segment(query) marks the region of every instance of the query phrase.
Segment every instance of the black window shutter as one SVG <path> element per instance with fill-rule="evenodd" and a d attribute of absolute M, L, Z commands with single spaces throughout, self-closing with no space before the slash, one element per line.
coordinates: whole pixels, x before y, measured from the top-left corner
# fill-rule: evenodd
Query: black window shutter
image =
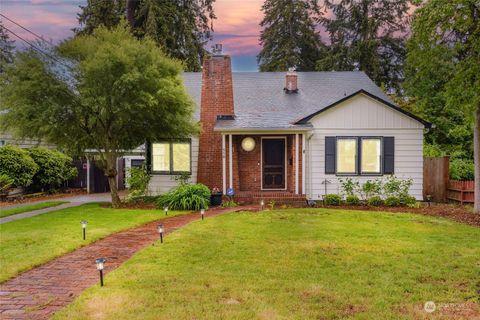
<path fill-rule="evenodd" d="M 383 145 L 384 159 L 383 168 L 384 174 L 394 174 L 394 152 L 395 146 L 394 137 L 384 137 L 383 140 Z"/>
<path fill-rule="evenodd" d="M 325 137 L 325 174 L 335 174 L 335 170 L 336 150 L 336 137 Z"/>

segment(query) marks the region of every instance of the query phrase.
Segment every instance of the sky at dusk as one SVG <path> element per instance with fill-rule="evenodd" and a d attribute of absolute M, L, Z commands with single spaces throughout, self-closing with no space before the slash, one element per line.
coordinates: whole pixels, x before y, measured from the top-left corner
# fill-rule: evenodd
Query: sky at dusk
<path fill-rule="evenodd" d="M 259 42 L 260 22 L 264 14 L 260 11 L 263 0 L 217 0 L 215 4 L 215 13 L 217 17 L 214 23 L 213 43 L 223 43 L 224 52 L 231 55 L 233 59 L 233 71 L 256 71 L 257 67 L 255 57 L 260 49 Z M 84 5 L 87 0 L 0 0 L 0 12 L 6 16 L 47 39 L 57 42 L 73 35 L 72 28 L 78 27 L 77 16 L 79 5 Z M 35 38 L 25 31 L 2 18 L 4 26 L 21 36 L 30 39 Z M 19 45 L 22 41 L 15 39 Z"/>

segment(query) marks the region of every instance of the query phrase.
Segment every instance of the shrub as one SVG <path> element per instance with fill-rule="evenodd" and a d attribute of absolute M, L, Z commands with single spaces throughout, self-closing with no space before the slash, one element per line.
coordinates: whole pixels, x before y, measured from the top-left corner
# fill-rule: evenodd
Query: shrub
<path fill-rule="evenodd" d="M 408 206 L 411 207 L 415 207 L 417 203 L 417 202 L 416 198 L 407 194 L 408 195 L 403 195 L 399 197 L 400 203 L 402 205 Z"/>
<path fill-rule="evenodd" d="M 13 185 L 17 187 L 25 187 L 30 185 L 35 174 L 39 168 L 27 151 L 17 147 L 11 146 L 5 146 L 0 148 L 0 174 L 3 174 L 14 180 L 13 181 Z"/>
<path fill-rule="evenodd" d="M 356 181 L 354 182 L 352 178 L 341 179 L 340 177 L 339 181 L 341 185 L 342 191 L 343 189 L 344 194 L 348 195 L 352 195 L 356 193 L 360 187 L 360 185 L 358 181 Z"/>
<path fill-rule="evenodd" d="M 0 174 L 0 195 L 4 194 L 8 194 L 9 189 L 12 187 L 14 180 L 14 179 L 5 174 Z"/>
<path fill-rule="evenodd" d="M 327 205 L 338 205 L 341 203 L 342 199 L 339 194 L 329 194 L 325 195 L 323 199 L 324 199 L 324 203 Z"/>
<path fill-rule="evenodd" d="M 361 192 L 364 198 L 364 199 L 368 199 L 374 196 L 380 196 L 382 189 L 382 183 L 381 181 L 376 179 L 377 180 L 368 180 L 363 184 L 361 188 Z"/>
<path fill-rule="evenodd" d="M 449 171 L 450 179 L 455 180 L 474 180 L 474 163 L 472 160 L 460 159 L 454 159 L 450 161 L 449 167 Z"/>
<path fill-rule="evenodd" d="M 233 200 L 230 200 L 223 202 L 221 206 L 223 208 L 229 208 L 236 207 L 239 205 Z"/>
<path fill-rule="evenodd" d="M 351 194 L 346 197 L 346 203 L 349 205 L 358 205 L 360 202 L 360 200 L 358 196 Z"/>
<path fill-rule="evenodd" d="M 134 191 L 139 194 L 144 195 L 148 187 L 149 182 L 151 177 L 147 171 L 145 166 L 140 166 L 142 167 L 133 167 L 129 169 L 129 176 L 127 179 L 127 183 L 129 190 Z"/>
<path fill-rule="evenodd" d="M 34 176 L 32 185 L 33 189 L 40 190 L 44 189 L 53 190 L 59 188 L 66 182 L 76 177 L 78 173 L 76 168 L 72 166 L 72 158 L 58 151 L 44 148 L 35 147 L 28 150 L 29 154 L 39 168 L 38 172 Z"/>
<path fill-rule="evenodd" d="M 383 201 L 380 196 L 372 196 L 372 197 L 368 199 L 368 205 L 371 206 L 381 206 L 383 203 Z"/>
<path fill-rule="evenodd" d="M 384 202 L 386 206 L 393 207 L 399 206 L 400 204 L 400 199 L 398 197 L 394 196 L 390 196 L 386 198 Z"/>
<path fill-rule="evenodd" d="M 194 210 L 207 209 L 209 204 L 210 198 L 210 191 L 208 187 L 202 184 L 181 184 L 169 192 L 157 198 L 157 207 L 162 208 L 167 206 L 172 210 Z"/>

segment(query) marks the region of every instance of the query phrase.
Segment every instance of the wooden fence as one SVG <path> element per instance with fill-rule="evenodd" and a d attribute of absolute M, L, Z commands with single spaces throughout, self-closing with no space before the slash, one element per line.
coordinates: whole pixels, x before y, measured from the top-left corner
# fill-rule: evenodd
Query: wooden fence
<path fill-rule="evenodd" d="M 423 196 L 425 200 L 430 195 L 432 201 L 437 202 L 447 202 L 447 189 L 449 178 L 449 157 L 424 157 L 423 184 Z"/>
<path fill-rule="evenodd" d="M 453 200 L 458 201 L 462 204 L 467 203 L 474 203 L 474 181 L 460 181 L 450 180 L 448 185 L 447 192 L 447 200 Z"/>

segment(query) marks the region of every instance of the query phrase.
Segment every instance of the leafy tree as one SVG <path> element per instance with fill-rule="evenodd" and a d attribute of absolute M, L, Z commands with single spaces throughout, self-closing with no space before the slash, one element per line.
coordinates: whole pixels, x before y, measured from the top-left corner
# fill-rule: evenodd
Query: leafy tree
<path fill-rule="evenodd" d="M 151 39 L 138 40 L 132 36 L 127 25 L 123 23 L 111 30 L 104 27 L 97 28 L 93 35 L 78 36 L 61 44 L 57 50 L 59 56 L 73 65 L 70 76 L 59 75 L 57 66 L 43 61 L 36 52 L 28 51 L 19 55 L 17 63 L 4 74 L 0 93 L 4 101 L 2 108 L 8 107 L 8 112 L 3 114 L 0 120 L 4 127 L 13 128 L 17 134 L 26 137 L 40 137 L 62 148 L 79 151 L 91 148 L 97 152 L 109 182 L 113 206 L 118 207 L 120 200 L 117 193 L 116 176 L 116 159 L 126 151 L 134 148 L 148 140 L 188 136 L 197 132 L 197 127 L 192 121 L 194 105 L 184 88 L 180 76 L 181 64 L 166 57 Z"/>
<path fill-rule="evenodd" d="M 259 65 L 260 71 L 285 71 L 292 67 L 296 67 L 297 70 L 304 71 L 313 71 L 315 67 L 315 63 L 319 56 L 319 52 L 323 45 L 321 42 L 319 34 L 315 29 L 315 23 L 320 14 L 319 8 L 317 0 L 266 0 L 262 7 L 262 9 L 265 15 L 260 24 L 263 29 L 260 36 L 260 42 L 263 47 L 257 58 Z"/>
<path fill-rule="evenodd" d="M 104 25 L 110 28 L 117 25 L 120 21 L 126 15 L 134 33 L 139 39 L 149 35 L 157 44 L 163 48 L 168 56 L 181 60 L 187 71 L 201 71 L 201 63 L 205 53 L 204 45 L 210 38 L 210 34 L 213 29 L 211 22 L 215 17 L 213 7 L 214 0 L 185 0 L 181 1 L 169 0 L 116 0 L 112 3 L 106 0 L 89 0 L 87 6 L 81 6 L 82 11 L 79 16 L 80 24 L 86 26 L 82 29 L 77 29 L 77 34 L 91 34 L 96 27 Z"/>
<path fill-rule="evenodd" d="M 9 35 L 3 25 L 1 19 L 0 22 L 0 73 L 3 73 L 7 65 L 13 62 L 14 58 L 14 41 L 10 39 Z"/>
<path fill-rule="evenodd" d="M 407 30 L 409 17 L 408 13 L 410 1 L 406 0 L 391 1 L 387 0 L 325 0 L 324 9 L 331 12 L 333 16 L 325 15 L 320 18 L 320 22 L 324 26 L 330 37 L 330 44 L 323 55 L 317 62 L 316 70 L 325 71 L 346 71 L 359 70 L 363 71 L 379 85 L 383 85 L 389 90 L 394 89 L 397 93 L 401 93 L 400 85 L 403 78 L 403 67 L 405 56 L 405 35 Z"/>
<path fill-rule="evenodd" d="M 417 97 L 419 106 L 424 109 L 425 114 L 433 112 L 439 121 L 439 127 L 443 130 L 447 131 L 446 123 L 454 124 L 459 123 L 453 130 L 462 131 L 472 128 L 475 171 L 475 189 L 480 191 L 480 40 L 480 3 L 476 0 L 455 0 L 449 1 L 431 0 L 425 3 L 420 3 L 420 8 L 416 11 L 412 27 L 413 33 L 408 45 L 408 55 L 407 59 L 408 67 L 408 92 Z M 475 211 L 480 213 L 480 192 L 475 192 Z M 455 122 L 451 121 L 450 117 L 455 117 Z"/>

